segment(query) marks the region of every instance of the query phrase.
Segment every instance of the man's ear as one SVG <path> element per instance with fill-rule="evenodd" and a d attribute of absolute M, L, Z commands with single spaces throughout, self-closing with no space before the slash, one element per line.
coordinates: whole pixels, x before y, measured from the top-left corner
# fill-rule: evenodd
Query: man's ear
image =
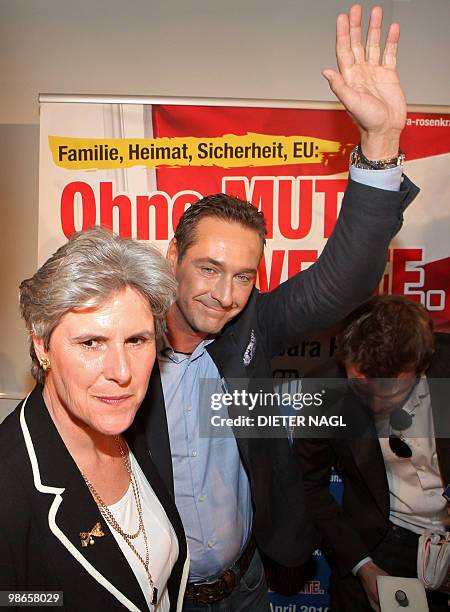
<path fill-rule="evenodd" d="M 176 239 L 173 237 L 169 244 L 167 251 L 166 258 L 169 264 L 171 270 L 174 275 L 176 275 L 177 266 L 178 262 L 178 251 Z"/>
<path fill-rule="evenodd" d="M 32 337 L 33 347 L 34 345 L 34 350 L 39 361 L 39 362 L 43 359 L 47 359 L 49 358 L 48 351 L 45 349 L 44 340 L 40 337 L 33 333 Z"/>

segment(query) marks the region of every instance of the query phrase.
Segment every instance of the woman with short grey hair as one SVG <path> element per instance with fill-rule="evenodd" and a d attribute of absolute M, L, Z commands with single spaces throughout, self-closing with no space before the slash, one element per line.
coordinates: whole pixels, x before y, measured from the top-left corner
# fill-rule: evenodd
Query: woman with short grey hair
<path fill-rule="evenodd" d="M 148 453 L 142 432 L 131 424 L 144 397 L 156 355 L 156 339 L 165 330 L 165 316 L 176 295 L 176 284 L 160 252 L 146 244 L 120 238 L 98 227 L 74 234 L 33 276 L 20 285 L 20 309 L 30 335 L 30 351 L 36 387 L 0 427 L 0 493 L 5 502 L 0 507 L 0 590 L 62 591 L 66 610 L 153 610 L 167 612 L 181 609 L 188 568 L 186 541 L 179 515 Z"/>
<path fill-rule="evenodd" d="M 176 282 L 168 269 L 166 262 L 155 247 L 129 239 L 123 239 L 100 227 L 95 227 L 90 230 L 74 234 L 69 241 L 59 248 L 31 278 L 23 281 L 20 286 L 20 310 L 30 335 L 30 351 L 32 359 L 32 373 L 38 382 L 44 383 L 44 373 L 34 350 L 32 336 L 36 335 L 43 339 L 47 347 L 52 332 L 63 315 L 69 310 L 97 306 L 115 293 L 127 287 L 133 288 L 147 300 L 155 321 L 156 334 L 159 336 L 165 329 L 165 316 L 176 295 Z"/>

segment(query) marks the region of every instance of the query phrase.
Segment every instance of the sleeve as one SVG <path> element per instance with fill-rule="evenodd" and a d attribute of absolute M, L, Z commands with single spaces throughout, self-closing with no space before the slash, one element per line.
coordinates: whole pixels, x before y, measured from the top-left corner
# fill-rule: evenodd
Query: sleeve
<path fill-rule="evenodd" d="M 305 439 L 295 438 L 293 448 L 303 474 L 307 511 L 314 517 L 315 523 L 326 547 L 330 549 L 333 560 L 340 573 L 345 574 L 349 573 L 359 561 L 369 556 L 369 551 L 357 532 L 353 528 L 350 521 L 345 515 L 329 489 L 331 470 L 335 460 L 334 453 L 328 440 L 320 439 Z"/>
<path fill-rule="evenodd" d="M 257 300 L 258 323 L 269 357 L 273 357 L 294 344 L 335 324 L 372 295 L 384 271 L 390 242 L 402 225 L 403 211 L 418 193 L 418 189 L 405 176 L 399 192 L 375 188 L 350 180 L 343 200 L 340 214 L 334 230 L 317 262 L 304 271 L 297 274 L 271 292 L 259 294 Z"/>
<path fill-rule="evenodd" d="M 357 576 L 359 570 L 365 565 L 374 560 L 369 556 L 367 556 L 355 565 L 352 569 L 352 573 L 356 576 Z"/>

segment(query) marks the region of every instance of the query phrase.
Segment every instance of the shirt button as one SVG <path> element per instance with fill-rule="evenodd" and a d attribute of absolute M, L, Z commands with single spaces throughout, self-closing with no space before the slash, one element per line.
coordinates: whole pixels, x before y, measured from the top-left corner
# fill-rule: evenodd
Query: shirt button
<path fill-rule="evenodd" d="M 208 543 L 208 548 L 213 548 L 214 546 L 214 542 L 213 540 L 209 540 Z"/>
<path fill-rule="evenodd" d="M 192 457 L 196 457 L 197 455 L 197 451 L 193 450 L 195 451 L 192 451 Z"/>
<path fill-rule="evenodd" d="M 427 494 L 429 496 L 435 496 L 436 494 L 436 492 L 432 490 L 430 491 L 428 491 Z"/>
<path fill-rule="evenodd" d="M 200 503 L 201 502 L 204 502 L 206 498 L 206 496 L 204 495 L 200 495 L 198 499 Z"/>
<path fill-rule="evenodd" d="M 186 411 L 189 412 L 193 411 L 192 410 L 192 406 L 190 405 L 186 407 Z"/>

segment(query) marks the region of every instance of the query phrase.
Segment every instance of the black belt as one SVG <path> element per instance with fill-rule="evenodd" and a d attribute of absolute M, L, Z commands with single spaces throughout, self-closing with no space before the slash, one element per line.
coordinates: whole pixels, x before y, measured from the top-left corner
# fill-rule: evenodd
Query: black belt
<path fill-rule="evenodd" d="M 234 588 L 238 585 L 241 578 L 247 571 L 256 549 L 256 545 L 253 534 L 249 539 L 241 555 L 233 565 L 222 573 L 221 575 L 210 580 L 201 581 L 187 584 L 185 596 L 188 601 L 197 604 L 211 604 L 221 600 L 230 595 Z"/>

